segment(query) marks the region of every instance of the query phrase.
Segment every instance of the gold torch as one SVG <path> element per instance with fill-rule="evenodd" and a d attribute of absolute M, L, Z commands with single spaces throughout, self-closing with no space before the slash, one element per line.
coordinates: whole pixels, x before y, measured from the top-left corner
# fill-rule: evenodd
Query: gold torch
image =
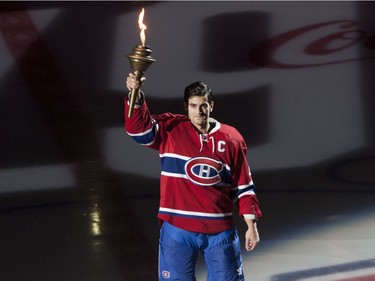
<path fill-rule="evenodd" d="M 138 81 L 140 81 L 143 76 L 144 72 L 148 69 L 155 60 L 151 56 L 152 51 L 149 46 L 145 46 L 145 33 L 146 25 L 143 24 L 144 10 L 143 8 L 139 16 L 138 23 L 141 30 L 140 36 L 142 45 L 138 45 L 133 48 L 133 52 L 127 56 L 128 57 L 132 71 Z M 130 102 L 129 106 L 128 117 L 131 117 L 134 108 L 136 97 L 138 94 L 139 88 L 137 89 L 132 89 L 131 91 Z"/>

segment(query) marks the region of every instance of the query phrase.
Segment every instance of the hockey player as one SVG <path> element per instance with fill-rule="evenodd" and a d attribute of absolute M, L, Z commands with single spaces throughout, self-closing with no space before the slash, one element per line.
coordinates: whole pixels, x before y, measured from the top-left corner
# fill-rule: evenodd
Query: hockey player
<path fill-rule="evenodd" d="M 246 157 L 247 147 L 241 135 L 237 130 L 210 117 L 214 107 L 212 91 L 204 82 L 195 82 L 185 88 L 184 105 L 187 115 L 167 113 L 159 115 L 150 115 L 143 91 L 137 91 L 136 102 L 132 117 L 128 117 L 129 97 L 125 97 L 125 130 L 135 141 L 147 147 L 158 150 L 161 161 L 160 192 L 160 203 L 158 217 L 161 222 L 159 253 L 159 280 L 174 280 L 195 281 L 195 265 L 199 252 L 203 255 L 207 270 L 207 281 L 244 281 L 243 266 L 238 234 L 233 220 L 233 209 L 235 204 L 248 227 L 245 236 L 245 248 L 249 251 L 253 250 L 259 241 L 256 222 L 261 215 L 249 166 Z M 131 72 L 126 81 L 128 90 L 137 89 L 141 86 Z"/>

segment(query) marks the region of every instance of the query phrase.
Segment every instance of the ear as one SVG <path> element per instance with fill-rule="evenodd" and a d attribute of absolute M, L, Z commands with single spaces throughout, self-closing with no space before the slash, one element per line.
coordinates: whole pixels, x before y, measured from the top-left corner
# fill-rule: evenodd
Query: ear
<path fill-rule="evenodd" d="M 188 106 L 186 102 L 184 102 L 184 109 L 186 113 L 188 110 Z"/>
<path fill-rule="evenodd" d="M 210 112 L 212 112 L 214 107 L 214 103 L 215 102 L 211 101 L 210 106 Z"/>

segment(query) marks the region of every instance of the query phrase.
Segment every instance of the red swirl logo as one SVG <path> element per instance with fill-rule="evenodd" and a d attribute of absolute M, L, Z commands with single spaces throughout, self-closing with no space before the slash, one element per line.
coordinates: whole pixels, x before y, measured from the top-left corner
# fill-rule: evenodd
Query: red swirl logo
<path fill-rule="evenodd" d="M 366 32 L 357 22 L 348 20 L 334 21 L 320 23 L 299 28 L 278 35 L 263 42 L 257 46 L 251 51 L 249 56 L 250 62 L 258 66 L 276 68 L 293 68 L 319 66 L 361 60 L 371 59 L 375 58 L 375 35 L 370 36 Z"/>

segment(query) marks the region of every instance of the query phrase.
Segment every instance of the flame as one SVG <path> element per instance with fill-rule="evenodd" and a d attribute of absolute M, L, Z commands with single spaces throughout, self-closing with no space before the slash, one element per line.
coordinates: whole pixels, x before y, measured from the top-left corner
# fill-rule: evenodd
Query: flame
<path fill-rule="evenodd" d="M 143 7 L 141 12 L 140 12 L 138 21 L 139 27 L 141 30 L 140 34 L 141 42 L 144 47 L 145 43 L 145 39 L 146 41 L 145 35 L 146 25 L 144 25 L 143 21 L 144 15 L 145 11 L 144 13 L 144 9 Z"/>

